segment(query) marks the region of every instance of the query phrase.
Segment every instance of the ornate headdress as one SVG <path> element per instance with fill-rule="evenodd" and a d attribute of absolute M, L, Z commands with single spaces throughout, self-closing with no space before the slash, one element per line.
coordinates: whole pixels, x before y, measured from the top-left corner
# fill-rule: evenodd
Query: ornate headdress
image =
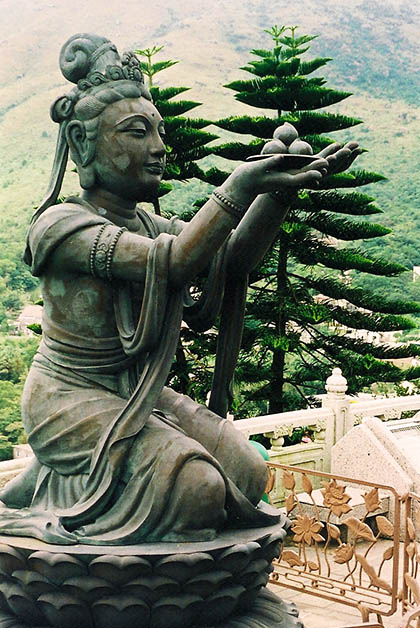
<path fill-rule="evenodd" d="M 62 183 L 67 163 L 69 149 L 66 137 L 66 130 L 68 122 L 73 119 L 86 121 L 98 115 L 98 110 L 117 100 L 124 98 L 144 96 L 150 100 L 151 96 L 144 84 L 144 80 L 139 61 L 132 52 L 126 52 L 120 56 L 115 45 L 106 38 L 92 34 L 75 34 L 65 43 L 60 52 L 60 68 L 64 77 L 77 85 L 70 92 L 56 99 L 50 110 L 52 120 L 60 124 L 53 167 L 47 193 L 44 199 L 32 218 L 32 223 L 50 206 L 56 202 Z"/>

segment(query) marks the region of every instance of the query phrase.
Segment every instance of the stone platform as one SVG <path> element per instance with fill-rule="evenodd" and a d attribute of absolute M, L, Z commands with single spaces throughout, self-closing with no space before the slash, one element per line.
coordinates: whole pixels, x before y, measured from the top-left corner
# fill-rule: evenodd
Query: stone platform
<path fill-rule="evenodd" d="M 272 527 L 223 532 L 213 541 L 201 543 L 161 543 L 119 547 L 78 545 L 70 546 L 52 545 L 28 538 L 0 536 L 0 628 L 75 628 L 190 628 L 198 626 L 232 628 L 255 626 L 259 628 L 291 627 L 298 628 L 297 611 L 293 605 L 283 602 L 266 588 L 272 560 L 279 552 L 279 546 L 286 533 L 281 523 Z"/>

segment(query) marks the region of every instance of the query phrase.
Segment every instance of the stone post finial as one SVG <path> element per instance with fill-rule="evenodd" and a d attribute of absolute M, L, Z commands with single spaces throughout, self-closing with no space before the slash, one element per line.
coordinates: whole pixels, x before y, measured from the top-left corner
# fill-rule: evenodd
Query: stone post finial
<path fill-rule="evenodd" d="M 324 462 L 325 470 L 331 472 L 331 451 L 336 442 L 342 438 L 347 431 L 353 427 L 352 419 L 349 413 L 349 399 L 346 395 L 347 387 L 347 381 L 344 377 L 340 368 L 337 367 L 333 369 L 331 376 L 327 378 L 325 387 L 327 394 L 323 399 L 322 404 L 323 408 L 328 408 L 332 411 L 331 415 L 327 420 L 327 424 L 325 436 L 325 453 Z"/>
<path fill-rule="evenodd" d="M 348 388 L 347 381 L 343 375 L 340 368 L 337 367 L 333 369 L 331 376 L 327 378 L 325 388 L 328 394 L 336 395 L 340 396 L 344 396 Z"/>

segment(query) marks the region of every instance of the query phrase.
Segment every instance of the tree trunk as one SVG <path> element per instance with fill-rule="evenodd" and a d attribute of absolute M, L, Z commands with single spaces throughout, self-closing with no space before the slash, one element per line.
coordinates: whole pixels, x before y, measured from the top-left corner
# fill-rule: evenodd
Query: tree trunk
<path fill-rule="evenodd" d="M 284 342 L 286 339 L 286 327 L 287 321 L 286 302 L 288 290 L 287 281 L 287 264 L 288 250 L 285 242 L 281 241 L 277 269 L 277 291 L 278 313 L 275 326 L 276 332 L 276 336 L 279 340 L 280 344 L 273 349 L 273 354 L 271 370 L 271 377 L 269 397 L 269 413 L 272 414 L 284 412 L 284 385 L 286 348 Z"/>

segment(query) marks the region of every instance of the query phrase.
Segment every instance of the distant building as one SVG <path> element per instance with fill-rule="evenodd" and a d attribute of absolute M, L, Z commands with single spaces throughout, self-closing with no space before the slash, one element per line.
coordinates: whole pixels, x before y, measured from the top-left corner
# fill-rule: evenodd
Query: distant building
<path fill-rule="evenodd" d="M 413 266 L 412 275 L 413 281 L 416 281 L 420 279 L 420 266 Z"/>

